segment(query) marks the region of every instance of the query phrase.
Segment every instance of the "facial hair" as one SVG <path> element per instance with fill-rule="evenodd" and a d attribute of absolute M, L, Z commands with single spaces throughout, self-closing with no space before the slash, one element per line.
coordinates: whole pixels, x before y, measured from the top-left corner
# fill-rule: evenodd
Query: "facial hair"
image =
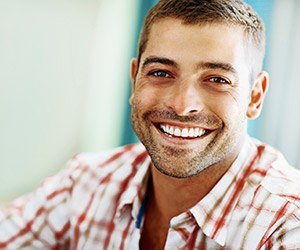
<path fill-rule="evenodd" d="M 132 125 L 136 134 L 147 150 L 155 167 L 162 173 L 166 175 L 178 178 L 188 178 L 198 174 L 205 169 L 224 160 L 236 144 L 237 135 L 242 132 L 241 125 L 243 124 L 236 125 L 237 129 L 234 131 L 228 129 L 219 117 L 214 114 L 210 114 L 202 112 L 200 113 L 187 116 L 179 116 L 172 110 L 160 109 L 156 108 L 142 113 L 140 109 L 140 103 L 133 100 L 132 104 L 131 117 Z M 218 129 L 218 131 L 205 148 L 201 150 L 185 148 L 181 148 L 174 146 L 168 146 L 161 143 L 156 138 L 153 131 L 154 127 L 152 121 L 156 120 L 165 120 L 174 122 L 199 124 L 199 127 Z"/>

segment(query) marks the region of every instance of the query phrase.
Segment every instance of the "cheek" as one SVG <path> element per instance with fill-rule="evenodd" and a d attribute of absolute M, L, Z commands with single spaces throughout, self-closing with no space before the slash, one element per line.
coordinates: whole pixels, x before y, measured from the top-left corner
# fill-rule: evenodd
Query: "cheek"
<path fill-rule="evenodd" d="M 230 123 L 231 124 L 246 119 L 247 107 L 245 100 L 243 100 L 241 96 L 235 96 L 233 97 L 231 93 L 224 93 L 223 95 L 219 95 L 215 98 L 211 98 L 207 104 L 209 109 L 222 119 L 225 124 L 225 125 Z"/>
<path fill-rule="evenodd" d="M 160 91 L 154 88 L 147 88 L 143 87 L 145 88 L 139 88 L 135 90 L 134 95 L 133 102 L 134 102 L 138 105 L 140 109 L 146 109 L 151 108 L 155 106 L 159 106 L 163 101 L 163 98 L 164 94 Z"/>

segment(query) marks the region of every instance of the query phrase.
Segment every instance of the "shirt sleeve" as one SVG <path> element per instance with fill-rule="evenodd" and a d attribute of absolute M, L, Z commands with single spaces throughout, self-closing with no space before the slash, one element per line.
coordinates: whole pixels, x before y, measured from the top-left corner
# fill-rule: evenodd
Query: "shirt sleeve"
<path fill-rule="evenodd" d="M 66 249 L 69 240 L 70 228 L 70 202 L 74 181 L 71 174 L 76 164 L 74 160 L 69 162 L 67 168 L 56 175 L 48 178 L 33 192 L 15 200 L 12 204 L 0 209 L 0 249 L 7 249 L 11 250 L 16 249 Z"/>

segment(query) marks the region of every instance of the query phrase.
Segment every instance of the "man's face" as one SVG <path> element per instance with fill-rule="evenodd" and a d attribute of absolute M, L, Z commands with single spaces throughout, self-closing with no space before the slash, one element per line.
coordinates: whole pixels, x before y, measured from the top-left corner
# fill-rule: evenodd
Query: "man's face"
<path fill-rule="evenodd" d="M 183 25 L 180 20 L 168 18 L 154 23 L 151 29 L 147 46 L 141 57 L 139 69 L 136 60 L 132 62 L 132 73 L 133 91 L 131 99 L 132 108 L 131 115 L 133 127 L 137 135 L 148 151 L 156 168 L 164 174 L 179 178 L 185 178 L 195 175 L 210 166 L 226 162 L 231 158 L 231 163 L 237 155 L 246 134 L 246 116 L 250 98 L 249 69 L 246 58 L 244 34 L 242 28 L 235 26 L 230 27 L 223 24 L 199 25 Z"/>

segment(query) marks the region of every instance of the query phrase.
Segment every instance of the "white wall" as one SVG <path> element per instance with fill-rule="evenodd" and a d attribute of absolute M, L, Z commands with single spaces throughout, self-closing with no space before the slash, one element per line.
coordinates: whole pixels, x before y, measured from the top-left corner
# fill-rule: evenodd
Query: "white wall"
<path fill-rule="evenodd" d="M 122 131 L 124 103 L 128 89 L 128 80 L 129 62 L 135 30 L 138 5 L 142 2 L 135 0 L 0 0 L 0 203 L 32 190 L 45 176 L 57 172 L 73 154 L 82 151 L 95 151 L 119 145 Z M 265 104 L 262 122 L 262 140 L 271 143 L 281 150 L 292 164 L 300 166 L 300 118 L 299 114 L 300 104 L 300 86 L 298 76 L 300 68 L 300 51 L 298 45 L 300 41 L 300 17 L 300 3 L 296 0 L 285 1 L 275 0 L 275 5 L 270 42 L 269 66 L 271 77 L 271 87 Z"/>
<path fill-rule="evenodd" d="M 136 0 L 124 1 L 114 0 L 0 0 L 0 203 L 9 200 L 32 189 L 47 175 L 57 172 L 72 155 L 82 150 L 98 150 L 102 148 L 117 145 L 121 127 L 120 112 L 123 108 L 122 92 L 127 88 L 127 75 L 129 57 L 133 34 L 132 34 L 136 16 L 135 11 Z M 107 132 L 110 127 L 114 132 Z"/>
<path fill-rule="evenodd" d="M 129 79 L 130 63 L 136 30 L 139 0 L 102 0 L 99 7 L 97 22 L 95 33 L 94 46 L 92 57 L 92 66 L 90 74 L 90 83 L 88 88 L 88 92 L 84 119 L 81 150 L 96 151 L 100 149 L 113 147 L 120 144 L 123 130 L 124 105 L 127 101 L 127 94 L 130 87 Z"/>

